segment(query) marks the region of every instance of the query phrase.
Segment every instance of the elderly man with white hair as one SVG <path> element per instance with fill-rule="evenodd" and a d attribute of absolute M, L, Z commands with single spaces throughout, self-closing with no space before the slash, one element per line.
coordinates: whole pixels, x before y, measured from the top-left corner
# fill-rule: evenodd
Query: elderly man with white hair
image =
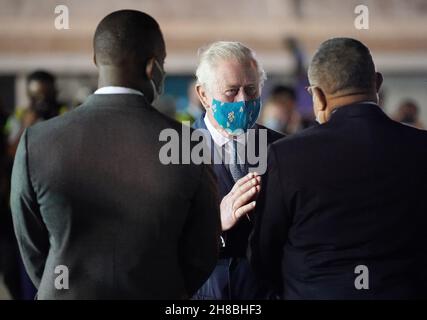
<path fill-rule="evenodd" d="M 261 187 L 261 172 L 256 172 L 256 163 L 248 161 L 249 150 L 257 150 L 260 159 L 265 158 L 266 146 L 284 136 L 255 123 L 261 108 L 260 97 L 266 75 L 252 50 L 238 42 L 219 41 L 211 44 L 200 52 L 200 60 L 196 71 L 197 81 L 195 89 L 206 112 L 192 126 L 197 129 L 203 129 L 210 135 L 213 166 L 217 177 L 220 199 L 222 234 L 221 239 L 222 247 L 220 259 L 211 276 L 195 295 L 193 299 L 257 299 L 268 298 L 269 293 L 257 283 L 246 257 L 248 238 L 252 228 L 252 213 L 256 205 L 256 200 Z"/>

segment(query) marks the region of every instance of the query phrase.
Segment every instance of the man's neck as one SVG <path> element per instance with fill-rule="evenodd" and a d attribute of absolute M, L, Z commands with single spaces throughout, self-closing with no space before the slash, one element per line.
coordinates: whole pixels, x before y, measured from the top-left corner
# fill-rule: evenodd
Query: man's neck
<path fill-rule="evenodd" d="M 130 88 L 135 90 L 142 91 L 141 88 L 132 81 L 127 80 L 118 78 L 119 77 L 109 77 L 103 76 L 100 74 L 98 81 L 98 88 L 114 86 L 112 87 L 121 87 Z"/>
<path fill-rule="evenodd" d="M 344 96 L 332 97 L 328 100 L 328 108 L 330 112 L 339 108 L 347 105 L 356 104 L 362 102 L 372 102 L 378 104 L 378 99 L 376 94 L 367 94 L 364 93 L 360 94 L 353 94 Z"/>
<path fill-rule="evenodd" d="M 126 68 L 119 68 L 112 66 L 103 66 L 99 68 L 98 88 L 107 87 L 109 86 L 122 87 L 133 89 L 142 92 L 149 102 L 153 97 L 153 92 L 152 87 L 149 81 L 142 81 L 133 76 L 135 70 L 132 71 Z"/>

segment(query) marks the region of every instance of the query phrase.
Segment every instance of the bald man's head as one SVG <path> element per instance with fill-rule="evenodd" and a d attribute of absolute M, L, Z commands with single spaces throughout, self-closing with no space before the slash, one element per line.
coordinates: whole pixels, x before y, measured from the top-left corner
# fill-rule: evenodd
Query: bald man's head
<path fill-rule="evenodd" d="M 105 65 L 120 66 L 137 63 L 143 65 L 151 58 L 164 59 L 165 51 L 165 46 L 162 34 L 158 23 L 149 15 L 139 11 L 131 10 L 119 10 L 108 15 L 98 24 L 95 34 L 93 42 L 96 64 L 99 66 Z"/>

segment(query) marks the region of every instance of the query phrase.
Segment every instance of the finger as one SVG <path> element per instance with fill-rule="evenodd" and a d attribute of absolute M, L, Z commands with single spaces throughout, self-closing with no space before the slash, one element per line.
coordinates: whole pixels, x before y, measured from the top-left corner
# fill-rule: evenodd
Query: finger
<path fill-rule="evenodd" d="M 234 192 L 240 187 L 244 184 L 251 179 L 255 177 L 255 174 L 253 173 L 248 173 L 248 174 L 236 181 L 236 182 L 233 187 L 231 191 Z"/>
<path fill-rule="evenodd" d="M 234 217 L 236 221 L 242 217 L 244 215 L 248 213 L 254 209 L 256 205 L 256 201 L 253 201 L 239 208 L 238 210 L 234 211 Z"/>
<path fill-rule="evenodd" d="M 259 186 L 256 186 L 257 190 L 256 194 L 255 199 L 257 199 L 260 193 L 261 189 L 261 185 L 257 185 Z"/>
<path fill-rule="evenodd" d="M 256 185 L 255 188 L 256 188 L 255 197 L 259 197 L 258 196 L 260 193 L 261 189 L 261 185 Z"/>
<path fill-rule="evenodd" d="M 233 199 L 235 200 L 253 187 L 254 187 L 260 184 L 260 180 L 259 180 L 256 178 L 252 178 L 237 189 L 235 191 L 232 196 Z"/>
<path fill-rule="evenodd" d="M 240 179 L 236 182 L 235 187 L 237 188 L 241 186 L 248 181 L 253 178 L 255 178 L 260 177 L 258 173 L 256 172 L 249 172 L 249 173 Z"/>
<path fill-rule="evenodd" d="M 236 210 L 242 206 L 243 206 L 250 202 L 256 195 L 258 190 L 257 191 L 257 186 L 254 186 L 244 193 L 237 198 L 233 204 L 233 209 L 237 209 Z"/>

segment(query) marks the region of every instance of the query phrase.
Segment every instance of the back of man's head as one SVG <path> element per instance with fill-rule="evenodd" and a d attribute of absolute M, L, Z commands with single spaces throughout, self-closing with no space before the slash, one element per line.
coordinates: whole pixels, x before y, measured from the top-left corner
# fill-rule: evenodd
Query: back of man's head
<path fill-rule="evenodd" d="M 98 24 L 94 38 L 93 43 L 96 62 L 98 66 L 103 65 L 122 66 L 131 63 L 137 63 L 146 64 L 148 59 L 161 55 L 165 50 L 165 46 L 162 34 L 158 23 L 149 14 L 134 10 L 119 10 L 108 15 Z"/>
<path fill-rule="evenodd" d="M 353 91 L 370 91 L 375 89 L 375 79 L 376 75 L 375 68 L 372 57 L 368 48 L 358 40 L 347 38 L 332 38 L 322 43 L 312 60 L 308 70 L 308 76 L 311 85 L 315 85 L 320 87 L 327 93 L 332 95 L 340 92 L 349 93 Z"/>

